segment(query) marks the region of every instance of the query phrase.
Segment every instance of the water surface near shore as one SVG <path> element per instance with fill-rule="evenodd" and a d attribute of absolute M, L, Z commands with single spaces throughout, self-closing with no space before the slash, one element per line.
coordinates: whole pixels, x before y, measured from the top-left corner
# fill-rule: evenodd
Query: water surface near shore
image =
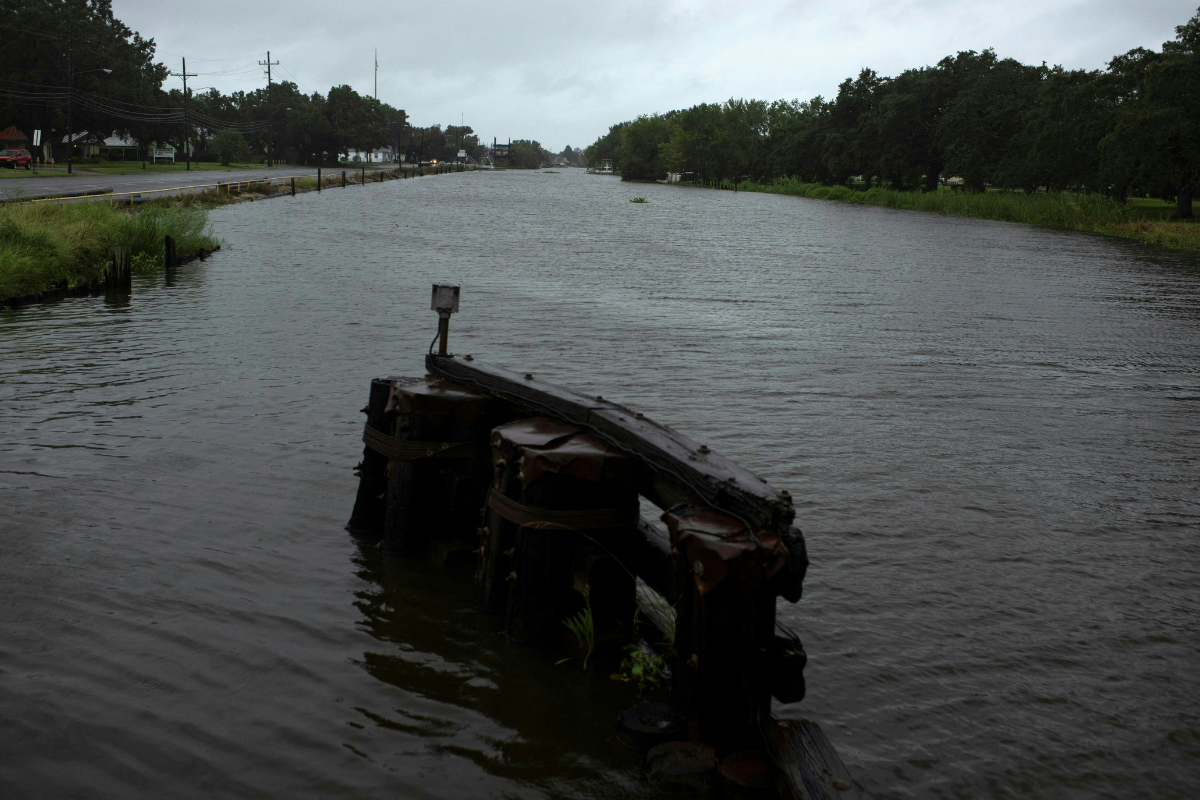
<path fill-rule="evenodd" d="M 139 276 L 128 305 L 89 297 L 0 315 L 0 793 L 16 797 L 407 796 L 618 797 L 638 793 L 635 756 L 613 741 L 615 710 L 635 700 L 629 688 L 503 639 L 494 620 L 473 610 L 469 585 L 416 563 L 386 560 L 342 531 L 352 505 L 368 379 L 385 374 L 418 374 L 437 319 L 427 306 L 430 281 L 447 276 L 463 283 L 462 312 L 452 320 L 451 349 L 623 402 L 708 444 L 792 492 L 813 561 L 802 602 L 779 608 L 809 650 L 809 698 L 781 712 L 820 720 L 868 792 L 877 797 L 1188 797 L 1200 780 L 1199 610 L 1200 259 L 1089 235 L 792 198 L 639 185 L 567 171 L 452 175 L 386 183 L 217 209 L 211 220 L 226 249 L 175 277 Z"/>

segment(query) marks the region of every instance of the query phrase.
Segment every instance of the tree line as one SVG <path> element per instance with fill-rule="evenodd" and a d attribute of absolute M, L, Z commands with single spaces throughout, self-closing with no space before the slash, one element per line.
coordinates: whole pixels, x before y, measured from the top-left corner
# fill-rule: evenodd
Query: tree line
<path fill-rule="evenodd" d="M 270 143 L 273 156 L 292 161 L 332 160 L 352 150 L 367 151 L 390 145 L 428 160 L 451 160 L 461 147 L 477 158 L 481 144 L 468 126 L 411 127 L 405 112 L 344 85 L 332 87 L 326 94 L 302 92 L 294 82 L 283 81 L 248 92 L 192 91 L 206 76 L 190 79 L 186 114 L 182 87 L 163 89 L 173 70 L 155 59 L 156 45 L 114 17 L 111 0 L 0 0 L 0 129 L 13 123 L 29 136 L 35 128 L 60 143 L 68 128 L 68 96 L 73 100 L 71 130 L 106 137 L 114 133 L 130 137 L 143 146 L 151 142 L 173 145 L 181 151 L 188 143 L 199 156 L 262 160 Z"/>
<path fill-rule="evenodd" d="M 1200 171 L 1200 11 L 1157 51 L 1141 47 L 1114 57 L 1103 71 L 1025 65 L 989 51 L 965 51 L 888 79 L 867 68 L 840 84 L 836 98 L 771 102 L 737 99 L 651 115 L 615 125 L 584 152 L 589 164 L 610 158 L 625 180 L 659 180 L 669 172 L 691 172 L 701 181 L 746 180 L 770 182 L 784 177 L 828 185 L 886 185 L 898 190 L 935 190 L 943 179 L 961 178 L 965 189 L 978 192 L 988 189 L 1098 192 L 1123 201 L 1130 196 L 1151 196 L 1177 202 L 1176 216 L 1189 218 Z"/>

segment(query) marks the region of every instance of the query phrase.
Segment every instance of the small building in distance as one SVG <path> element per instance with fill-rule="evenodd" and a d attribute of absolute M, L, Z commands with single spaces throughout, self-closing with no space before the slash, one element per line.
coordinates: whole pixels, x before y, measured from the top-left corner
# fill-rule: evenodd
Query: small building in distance
<path fill-rule="evenodd" d="M 139 160 L 141 149 L 135 140 L 129 137 L 122 136 L 114 132 L 111 136 L 107 137 L 98 146 L 99 154 L 111 160 Z"/>
<path fill-rule="evenodd" d="M 29 144 L 29 138 L 12 124 L 0 132 L 0 149 L 18 149 L 27 148 Z"/>

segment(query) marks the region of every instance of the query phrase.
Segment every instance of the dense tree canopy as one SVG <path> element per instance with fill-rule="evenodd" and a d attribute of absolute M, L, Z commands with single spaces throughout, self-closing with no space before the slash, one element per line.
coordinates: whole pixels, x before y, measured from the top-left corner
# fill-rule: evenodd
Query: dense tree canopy
<path fill-rule="evenodd" d="M 987 50 L 961 52 L 930 67 L 909 70 L 891 79 L 867 69 L 841 83 L 833 100 L 763 102 L 737 99 L 647 116 L 613 126 L 584 152 L 589 164 L 610 158 L 626 180 L 660 179 L 668 172 L 690 172 L 705 180 L 751 179 L 765 182 L 783 177 L 840 185 L 855 177 L 900 189 L 934 189 L 941 178 L 960 177 L 967 188 L 980 192 L 989 187 L 1029 191 L 1036 189 L 1098 191 L 1120 198 L 1139 193 L 1178 200 L 1178 215 L 1191 217 L 1191 203 L 1200 174 L 1200 12 L 1157 52 L 1141 48 L 1113 58 L 1106 70 L 1088 71 L 1025 65 Z"/>
<path fill-rule="evenodd" d="M 72 129 L 106 137 L 114 133 L 130 136 L 141 144 L 168 143 L 182 149 L 187 141 L 197 153 L 217 157 L 236 151 L 254 160 L 263 160 L 270 146 L 273 156 L 309 163 L 315 158 L 333 159 L 352 150 L 365 151 L 393 144 L 405 151 L 412 139 L 405 112 L 343 86 L 334 86 L 327 95 L 302 93 L 294 82 L 276 82 L 251 92 L 190 91 L 187 115 L 181 88 L 164 89 L 172 71 L 155 60 L 155 40 L 143 38 L 114 17 L 111 0 L 0 0 L 0 125 L 15 125 L 27 135 L 39 128 L 50 141 L 61 142 L 68 128 L 68 96 L 72 96 Z M 439 159 L 452 158 L 460 146 L 478 152 L 478 140 L 456 128 L 438 131 L 427 147 Z M 235 147 L 238 137 L 224 137 L 220 154 L 209 145 L 221 131 L 238 134 L 246 148 Z"/>

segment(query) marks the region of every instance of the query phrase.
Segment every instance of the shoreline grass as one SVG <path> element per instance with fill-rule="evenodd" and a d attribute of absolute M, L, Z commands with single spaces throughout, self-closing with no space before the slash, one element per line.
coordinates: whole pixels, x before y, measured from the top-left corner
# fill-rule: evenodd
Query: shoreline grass
<path fill-rule="evenodd" d="M 134 271 L 148 271 L 163 268 L 165 236 L 174 236 L 178 255 L 183 256 L 217 248 L 218 242 L 207 229 L 207 213 L 204 209 L 149 204 L 132 211 L 100 204 L 74 203 L 64 207 L 52 204 L 19 204 L 0 207 L 0 305 L 6 299 L 35 295 L 56 287 L 68 288 L 98 280 L 106 269 L 109 246 L 129 245 Z"/>
<path fill-rule="evenodd" d="M 784 179 L 772 184 L 739 183 L 736 190 L 785 195 L 994 220 L 1097 233 L 1175 249 L 1200 251 L 1200 222 L 1162 219 L 1160 212 L 1135 204 L 1123 204 L 1098 194 L 989 192 L 979 193 L 945 191 L 927 192 L 899 191 L 877 187 L 865 190 L 853 190 L 845 186 L 827 186 L 790 179 Z M 733 189 L 733 185 L 727 182 L 715 188 Z"/>
<path fill-rule="evenodd" d="M 56 287 L 68 288 L 97 281 L 105 272 L 110 245 L 129 245 L 134 271 L 149 271 L 163 268 L 165 235 L 175 237 L 177 254 L 181 257 L 217 248 L 219 243 L 207 228 L 207 212 L 212 208 L 291 193 L 291 184 L 271 185 L 255 184 L 253 179 L 230 183 L 228 189 L 154 198 L 133 206 L 111 203 L 111 195 L 96 195 L 92 201 L 58 202 L 10 202 L 0 204 L 0 307 L 6 300 L 40 294 Z M 367 169 L 364 183 L 403 179 L 400 169 Z M 295 178 L 296 193 L 315 191 L 318 185 L 316 175 Z M 332 190 L 341 187 L 341 169 L 322 176 L 321 189 Z M 364 184 L 362 169 L 347 169 L 346 185 Z M 404 170 L 410 178 L 439 173 L 437 167 Z"/>

